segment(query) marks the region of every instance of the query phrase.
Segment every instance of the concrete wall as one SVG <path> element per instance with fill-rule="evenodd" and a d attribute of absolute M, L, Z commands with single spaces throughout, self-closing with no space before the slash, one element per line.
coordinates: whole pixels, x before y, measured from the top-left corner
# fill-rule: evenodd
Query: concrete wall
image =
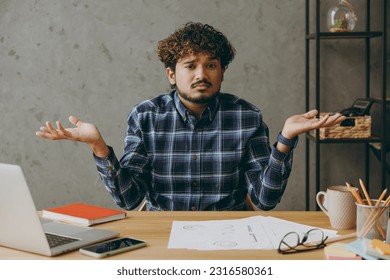
<path fill-rule="evenodd" d="M 109 0 L 34 0 L 17 1 L 0 0 L 0 162 L 19 164 L 23 168 L 38 209 L 79 201 L 114 207 L 111 197 L 106 192 L 98 176 L 90 150 L 86 145 L 65 141 L 60 142 L 46 141 L 35 136 L 35 132 L 47 120 L 60 120 L 68 126 L 68 115 L 74 114 L 84 120 L 96 124 L 108 143 L 113 147 L 119 157 L 122 153 L 127 114 L 135 104 L 169 90 L 169 85 L 164 73 L 164 68 L 155 55 L 155 49 L 157 42 L 188 21 L 198 21 L 212 25 L 227 35 L 237 50 L 237 57 L 227 71 L 221 90 L 239 95 L 254 103 L 263 111 L 273 142 L 288 116 L 305 112 L 304 88 L 305 80 L 304 0 L 268 0 Z M 348 75 L 341 78 L 336 75 L 334 84 L 343 86 L 342 94 L 336 93 L 337 104 L 324 103 L 327 111 L 349 106 L 356 96 L 355 88 L 361 88 L 361 79 L 353 70 L 360 60 L 360 55 L 350 51 L 348 45 L 343 47 L 342 55 Z M 343 147 L 334 147 L 332 151 L 336 157 L 323 160 L 324 185 L 337 184 L 363 176 L 361 164 L 349 163 L 351 153 L 345 153 Z M 277 209 L 304 210 L 304 166 L 304 137 L 295 153 L 293 171 L 285 196 Z M 358 162 L 361 155 L 360 148 L 356 148 L 357 153 L 351 160 Z M 334 46 L 329 44 L 322 47 L 334 54 Z M 353 88 L 343 87 L 346 80 Z M 358 8 L 363 0 L 356 0 Z M 362 46 L 351 45 L 359 50 Z M 339 167 L 349 166 L 346 171 Z M 336 161 L 338 168 L 332 170 Z"/>

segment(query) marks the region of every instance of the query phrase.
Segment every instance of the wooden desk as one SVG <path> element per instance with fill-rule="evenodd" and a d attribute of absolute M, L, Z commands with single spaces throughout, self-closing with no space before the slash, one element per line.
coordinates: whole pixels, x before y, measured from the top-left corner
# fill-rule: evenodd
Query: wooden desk
<path fill-rule="evenodd" d="M 285 255 L 278 254 L 277 250 L 253 250 L 203 251 L 180 249 L 167 249 L 171 229 L 172 221 L 177 220 L 207 220 L 230 219 L 238 219 L 257 215 L 270 216 L 308 225 L 315 227 L 327 228 L 331 229 L 328 218 L 323 212 L 319 211 L 303 212 L 305 211 L 270 211 L 266 212 L 256 211 L 227 212 L 143 212 L 129 211 L 127 219 L 107 223 L 96 226 L 98 228 L 102 228 L 120 232 L 120 236 L 124 237 L 129 236 L 147 241 L 148 246 L 143 248 L 113 256 L 105 259 L 136 259 L 140 260 L 157 259 L 176 259 L 180 260 L 201 259 L 213 259 L 217 260 L 228 259 L 259 259 L 278 260 L 301 259 L 305 260 L 312 259 L 325 259 L 323 249 Z M 71 259 L 75 260 L 84 259 L 94 259 L 80 254 L 78 250 L 55 257 L 47 257 L 6 248 L 0 246 L 0 259 L 22 259 L 26 260 L 33 259 L 51 259 L 56 260 Z M 338 233 L 343 234 L 352 232 L 352 230 L 345 230 Z M 347 242 L 352 240 L 344 240 Z"/>

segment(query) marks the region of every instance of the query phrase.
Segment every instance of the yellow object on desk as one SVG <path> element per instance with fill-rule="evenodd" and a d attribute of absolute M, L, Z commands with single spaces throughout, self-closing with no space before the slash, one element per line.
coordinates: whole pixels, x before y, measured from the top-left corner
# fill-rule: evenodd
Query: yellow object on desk
<path fill-rule="evenodd" d="M 381 254 L 385 255 L 389 255 L 390 257 L 390 244 L 388 244 L 384 242 L 377 239 L 373 239 L 369 244 L 369 246 L 373 249 L 377 251 Z"/>

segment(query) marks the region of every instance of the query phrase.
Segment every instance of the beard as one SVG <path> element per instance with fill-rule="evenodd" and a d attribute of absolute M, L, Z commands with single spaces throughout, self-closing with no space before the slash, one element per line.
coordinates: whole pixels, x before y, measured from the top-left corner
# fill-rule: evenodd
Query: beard
<path fill-rule="evenodd" d="M 177 90 L 179 95 L 184 99 L 192 103 L 199 104 L 207 104 L 212 100 L 213 100 L 216 95 L 219 92 L 216 92 L 211 95 L 207 95 L 195 97 L 191 96 L 188 94 L 180 92 L 180 90 Z"/>
<path fill-rule="evenodd" d="M 184 99 L 192 103 L 199 104 L 207 104 L 214 99 L 217 94 L 219 93 L 220 89 L 220 87 L 216 92 L 210 93 L 212 94 L 205 92 L 208 90 L 198 90 L 197 95 L 195 96 L 191 96 L 193 95 L 181 91 L 177 86 L 176 89 L 179 95 Z M 208 84 L 210 88 L 211 84 L 209 82 L 205 81 L 199 81 L 191 86 L 191 88 L 195 88 L 198 84 L 202 82 Z"/>

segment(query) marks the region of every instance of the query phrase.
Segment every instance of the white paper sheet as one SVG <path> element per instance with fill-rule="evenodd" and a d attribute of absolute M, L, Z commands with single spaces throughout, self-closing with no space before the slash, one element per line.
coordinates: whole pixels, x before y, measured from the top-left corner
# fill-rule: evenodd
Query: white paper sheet
<path fill-rule="evenodd" d="M 237 250 L 260 249 L 264 250 L 271 249 L 277 249 L 280 241 L 286 233 L 294 231 L 303 236 L 304 233 L 313 228 L 313 227 L 283 220 L 271 217 L 256 216 L 246 218 L 231 220 L 186 221 L 173 221 L 171 231 L 168 248 L 175 249 L 214 250 Z M 336 231 L 322 229 L 327 236 L 337 236 Z"/>

